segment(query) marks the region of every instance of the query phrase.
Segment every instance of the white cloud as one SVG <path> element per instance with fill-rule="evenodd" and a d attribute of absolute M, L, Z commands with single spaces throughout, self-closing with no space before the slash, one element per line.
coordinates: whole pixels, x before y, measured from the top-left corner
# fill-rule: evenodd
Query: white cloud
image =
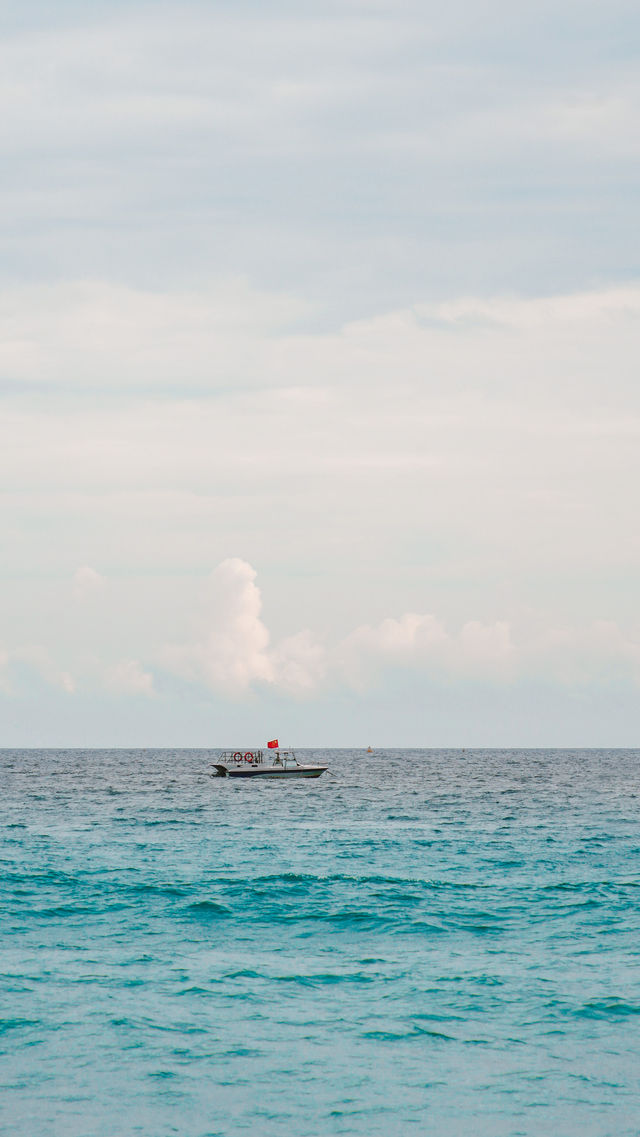
<path fill-rule="evenodd" d="M 449 631 L 442 621 L 431 615 L 407 614 L 398 619 L 385 619 L 376 627 L 364 626 L 348 635 L 336 652 L 336 662 L 347 680 L 362 690 L 379 681 L 382 670 L 397 667 L 410 668 L 440 682 L 477 681 L 498 686 L 531 679 L 575 689 L 596 685 L 630 682 L 640 687 L 640 632 L 625 632 L 613 621 L 596 620 L 584 626 L 545 626 L 542 616 L 538 616 L 533 626 L 516 628 L 504 620 L 487 626 L 476 620 L 467 621 L 458 632 Z"/>
<path fill-rule="evenodd" d="M 202 683 L 211 689 L 235 696 L 241 695 L 257 684 L 273 686 L 294 695 L 310 693 L 317 688 L 324 675 L 325 663 L 323 650 L 313 639 L 307 630 L 285 638 L 272 649 L 270 642 L 270 634 L 261 617 L 262 603 L 261 592 L 255 582 L 257 573 L 248 563 L 238 558 L 229 558 L 220 564 L 209 579 L 198 618 L 198 629 L 191 643 L 165 646 L 161 654 L 161 661 L 168 669 L 185 678 Z"/>
<path fill-rule="evenodd" d="M 640 559 L 637 519 L 640 478 L 640 396 L 635 369 L 640 337 L 640 285 L 628 285 L 554 297 L 467 297 L 419 305 L 348 324 L 339 332 L 292 332 L 279 326 L 279 301 L 255 296 L 243 286 L 221 306 L 219 329 L 240 380 L 223 389 L 182 398 L 166 386 L 152 397 L 155 372 L 143 350 L 131 349 L 130 364 L 150 385 L 144 399 L 110 379 L 132 347 L 119 322 L 153 353 L 155 331 L 164 320 L 165 342 L 189 343 L 189 302 L 165 297 L 151 323 L 146 321 L 147 294 L 104 286 L 111 333 L 98 341 L 102 394 L 97 404 L 57 392 L 55 401 L 37 391 L 38 367 L 22 376 L 31 393 L 7 401 L 0 426 L 0 472 L 7 543 L 4 570 L 13 577 L 0 598 L 4 643 L 41 642 L 43 626 L 50 627 L 49 656 L 72 660 L 73 675 L 85 673 L 84 657 L 158 660 L 161 644 L 174 643 L 161 657 L 173 670 L 216 691 L 241 693 L 256 687 L 310 695 L 344 678 L 365 685 L 388 666 L 413 667 L 442 677 L 554 676 L 634 676 L 634 588 L 610 583 L 636 580 Z M 79 285 L 57 293 L 59 328 L 37 290 L 20 293 L 24 328 L 34 299 L 33 336 L 43 313 L 56 375 L 90 376 L 91 330 L 73 329 L 85 299 L 92 312 L 101 292 Z M 193 579 L 232 547 L 243 555 L 213 576 L 200 626 L 187 636 L 181 618 Z M 600 667 L 606 646 L 584 648 L 589 666 L 580 663 L 579 638 L 594 624 L 594 613 L 620 629 L 610 666 Z M 102 601 L 66 612 L 46 594 L 48 573 L 69 579 L 75 571 L 73 595 Z M 268 572 L 273 626 L 265 625 L 253 561 Z M 165 605 L 155 614 L 146 594 L 158 574 L 168 578 Z M 524 630 L 518 614 L 525 599 L 540 615 L 537 628 Z M 41 616 L 34 616 L 35 565 L 43 578 Z M 225 295 L 222 283 L 193 303 L 202 316 L 213 295 Z"/>
<path fill-rule="evenodd" d="M 311 633 L 308 629 L 283 639 L 275 648 L 271 655 L 273 669 L 274 681 L 279 688 L 293 695 L 306 695 L 318 690 L 327 676 L 327 665 L 326 650 L 323 645 L 315 641 Z"/>
<path fill-rule="evenodd" d="M 15 649 L 9 652 L 9 662 L 15 661 L 26 664 L 30 667 L 48 684 L 68 694 L 73 694 L 76 689 L 76 683 L 72 675 L 67 671 L 59 667 L 52 657 L 48 649 L 41 645 L 27 645 Z"/>
<path fill-rule="evenodd" d="M 456 632 L 433 614 L 407 613 L 397 618 L 387 617 L 375 625 L 362 625 L 332 645 L 320 644 L 307 629 L 271 648 L 269 633 L 261 618 L 261 598 L 255 571 L 245 562 L 235 558 L 222 563 L 209 580 L 206 611 L 202 617 L 203 632 L 188 644 L 164 648 L 161 664 L 184 678 L 219 692 L 239 696 L 263 685 L 294 695 L 314 695 L 325 687 L 348 686 L 363 691 L 379 684 L 383 672 L 396 668 L 409 669 L 437 682 L 479 681 L 500 686 L 524 679 L 545 679 L 570 687 L 621 680 L 640 683 L 640 639 L 624 633 L 613 621 L 595 621 L 585 627 L 545 627 L 539 618 L 532 627 L 514 628 L 506 619 L 487 624 L 475 619 L 466 620 Z"/>
<path fill-rule="evenodd" d="M 420 305 L 346 325 L 340 333 L 265 331 L 260 315 L 246 314 L 247 325 L 234 325 L 233 312 L 222 320 L 226 349 L 216 363 L 217 376 L 236 376 L 226 389 L 207 389 L 210 359 L 202 344 L 192 372 L 188 320 L 179 297 L 165 297 L 157 317 L 167 339 L 187 345 L 158 364 L 166 382 L 174 375 L 176 390 L 155 391 L 154 326 L 145 323 L 146 297 L 127 289 L 114 306 L 134 328 L 140 351 L 120 340 L 117 321 L 96 352 L 86 331 L 78 355 L 64 338 L 74 319 L 50 320 L 51 341 L 39 348 L 57 374 L 104 385 L 99 404 L 59 392 L 55 400 L 34 392 L 7 402 L 0 426 L 0 480 L 7 489 L 2 503 L 14 538 L 7 545 L 6 568 L 16 575 L 43 561 L 50 570 L 70 572 L 68 562 L 96 564 L 123 572 L 194 571 L 236 547 L 245 559 L 287 563 L 340 575 L 357 599 L 370 585 L 362 570 L 365 558 L 388 577 L 386 611 L 430 608 L 418 591 L 399 602 L 404 560 L 411 544 L 428 572 L 438 559 L 440 578 L 469 566 L 468 576 L 535 573 L 535 589 L 562 573 L 635 571 L 640 565 L 636 491 L 640 480 L 640 395 L 635 362 L 640 344 L 640 286 L 627 286 L 558 297 L 471 299 Z M 40 517 L 48 517 L 61 538 L 42 547 Z M 122 374 L 137 375 L 148 394 L 135 396 L 119 381 Z M 317 615 L 320 628 L 330 618 L 334 601 L 326 596 Z M 23 381 L 37 386 L 40 373 L 35 365 Z M 193 375 L 205 384 L 195 392 L 188 386 Z M 361 610 L 352 622 L 366 622 L 369 612 Z M 28 324 L 29 298 L 21 301 Z M 608 614 L 604 584 L 601 612 Z"/>
<path fill-rule="evenodd" d="M 362 626 L 350 633 L 338 648 L 337 655 L 340 667 L 349 681 L 364 688 L 383 667 L 396 666 L 417 668 L 438 679 L 465 678 L 504 681 L 513 677 L 516 663 L 516 655 L 508 622 L 501 621 L 487 626 L 476 620 L 466 622 L 457 634 L 449 632 L 443 622 L 432 614 L 408 613 L 397 619 L 387 618 L 374 627 Z"/>
<path fill-rule="evenodd" d="M 241 279 L 228 279 L 211 289 L 198 292 L 168 293 L 144 291 L 97 281 L 14 288 L 0 292 L 0 378 L 15 383 L 62 386 L 122 388 L 173 387 L 227 388 L 234 383 L 262 384 L 257 346 L 282 326 L 295 322 L 308 308 L 301 302 L 289 297 L 258 292 Z"/>
<path fill-rule="evenodd" d="M 633 684 L 640 688 L 640 628 L 610 620 L 558 623 L 542 612 L 528 611 L 524 618 L 487 620 L 468 618 L 457 623 L 432 613 L 408 612 L 359 626 L 345 634 L 319 636 L 308 629 L 274 639 L 262 616 L 262 599 L 254 567 L 238 557 L 224 560 L 208 579 L 192 616 L 192 636 L 154 650 L 147 637 L 139 636 L 137 646 L 142 657 L 155 659 L 158 668 L 220 696 L 244 703 L 252 693 L 271 692 L 297 699 L 314 700 L 333 692 L 351 690 L 363 693 L 379 690 L 393 673 L 412 674 L 427 684 L 454 686 L 480 683 L 498 689 L 537 681 L 569 692 Z M 96 625 L 91 634 L 92 656 L 77 656 L 74 672 L 84 690 L 104 689 L 124 696 L 156 696 L 153 672 L 134 655 L 109 664 L 102 661 L 108 653 L 105 636 L 108 629 Z M 76 691 L 76 679 L 56 662 L 58 649 L 29 645 L 0 652 L 0 686 L 6 694 L 12 694 L 12 664 L 28 665 L 47 683 L 68 694 Z M 111 623 L 113 611 L 105 617 Z"/>
<path fill-rule="evenodd" d="M 67 670 L 60 667 L 55 658 L 56 652 L 41 645 L 31 644 L 0 652 L 0 691 L 7 695 L 14 695 L 23 684 L 17 685 L 12 674 L 12 666 L 24 665 L 48 685 L 70 695 L 78 691 L 77 679 Z M 78 667 L 84 691 L 100 686 L 116 694 L 154 696 L 155 692 L 152 674 L 144 669 L 138 660 L 122 660 L 113 665 L 104 667 L 97 655 L 86 659 L 79 660 Z"/>
<path fill-rule="evenodd" d="M 123 660 L 105 670 L 104 677 L 104 684 L 107 689 L 117 694 L 128 695 L 143 695 L 149 697 L 155 695 L 153 676 L 150 672 L 145 670 L 138 660 Z"/>
<path fill-rule="evenodd" d="M 261 594 L 255 583 L 256 572 L 249 564 L 238 558 L 229 558 L 220 564 L 211 577 L 203 597 L 202 611 L 196 636 L 192 644 L 168 646 L 163 653 L 162 660 L 167 667 L 186 678 L 198 680 L 211 688 L 232 694 L 244 692 L 256 681 L 271 682 L 273 678 L 273 665 L 268 651 L 269 633 L 261 618 Z"/>
<path fill-rule="evenodd" d="M 74 594 L 77 599 L 82 600 L 100 593 L 103 589 L 106 582 L 105 577 L 89 566 L 84 565 L 78 568 L 74 574 L 73 579 L 73 586 Z"/>
<path fill-rule="evenodd" d="M 361 406 L 365 397 L 403 430 L 392 436 L 396 445 L 412 443 L 411 416 L 442 412 L 461 414 L 453 400 L 481 392 L 484 401 L 497 401 L 522 415 L 523 403 L 538 411 L 576 409 L 585 417 L 584 395 L 612 403 L 624 396 L 626 408 L 640 411 L 633 359 L 640 339 L 640 283 L 548 297 L 465 297 L 439 303 L 423 303 L 347 323 L 337 331 L 292 330 L 311 309 L 288 296 L 257 291 L 241 280 L 229 279 L 197 292 L 155 293 L 94 281 L 0 291 L 0 377 L 16 391 L 49 384 L 56 389 L 99 388 L 124 403 L 157 393 L 176 400 L 197 395 L 217 397 L 216 415 L 234 399 L 263 398 L 267 392 L 281 400 L 280 409 L 304 420 L 305 413 L 333 419 L 342 399 L 346 411 L 351 397 Z M 120 458 L 113 439 L 111 454 L 98 447 L 96 459 Z M 350 421 L 351 440 L 360 443 L 359 423 Z"/>

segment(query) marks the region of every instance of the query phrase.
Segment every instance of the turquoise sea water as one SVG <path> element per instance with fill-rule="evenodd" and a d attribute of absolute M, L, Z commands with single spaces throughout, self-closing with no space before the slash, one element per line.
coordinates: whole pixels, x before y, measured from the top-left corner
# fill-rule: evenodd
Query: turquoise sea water
<path fill-rule="evenodd" d="M 626 1137 L 640 1132 L 640 751 L 314 751 L 333 771 L 316 782 L 236 783 L 207 777 L 215 751 L 5 751 L 0 756 L 3 813 L 0 960 L 0 1133 L 30 1137 L 157 1137 L 381 1135 L 565 1135 Z"/>

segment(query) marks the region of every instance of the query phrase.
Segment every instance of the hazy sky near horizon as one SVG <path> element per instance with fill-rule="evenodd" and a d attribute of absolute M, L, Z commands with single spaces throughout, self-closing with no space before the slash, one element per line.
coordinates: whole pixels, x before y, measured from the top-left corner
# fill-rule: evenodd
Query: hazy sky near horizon
<path fill-rule="evenodd" d="M 303 745 L 634 745 L 640 729 L 639 326 L 640 10 L 628 0 L 546 2 L 341 0 L 340 4 L 111 0 L 9 3 L 0 12 L 0 440 L 1 483 L 0 700 L 5 745 L 253 745 L 272 735 Z"/>

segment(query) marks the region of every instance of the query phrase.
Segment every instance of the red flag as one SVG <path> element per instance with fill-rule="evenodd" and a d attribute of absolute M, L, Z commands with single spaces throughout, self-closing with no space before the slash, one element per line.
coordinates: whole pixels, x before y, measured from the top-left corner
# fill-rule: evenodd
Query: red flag
<path fill-rule="evenodd" d="M 268 748 L 279 748 L 279 743 L 277 739 L 269 741 L 268 742 L 267 744 Z"/>

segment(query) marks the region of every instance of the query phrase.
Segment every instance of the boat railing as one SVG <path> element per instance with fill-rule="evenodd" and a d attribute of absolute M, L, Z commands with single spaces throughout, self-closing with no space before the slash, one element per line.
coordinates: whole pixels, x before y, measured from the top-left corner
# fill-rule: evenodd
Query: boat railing
<path fill-rule="evenodd" d="M 219 757 L 219 762 L 230 766 L 251 765 L 259 765 L 263 763 L 264 759 L 264 754 L 262 749 L 257 748 L 255 749 L 231 750 L 223 751 Z"/>
<path fill-rule="evenodd" d="M 261 749 L 257 748 L 252 750 L 227 750 L 220 753 L 218 762 L 230 767 L 248 765 L 262 765 L 265 761 L 265 752 Z M 291 750 L 279 749 L 269 751 L 267 757 L 269 763 L 277 766 L 298 765 L 296 754 Z"/>

